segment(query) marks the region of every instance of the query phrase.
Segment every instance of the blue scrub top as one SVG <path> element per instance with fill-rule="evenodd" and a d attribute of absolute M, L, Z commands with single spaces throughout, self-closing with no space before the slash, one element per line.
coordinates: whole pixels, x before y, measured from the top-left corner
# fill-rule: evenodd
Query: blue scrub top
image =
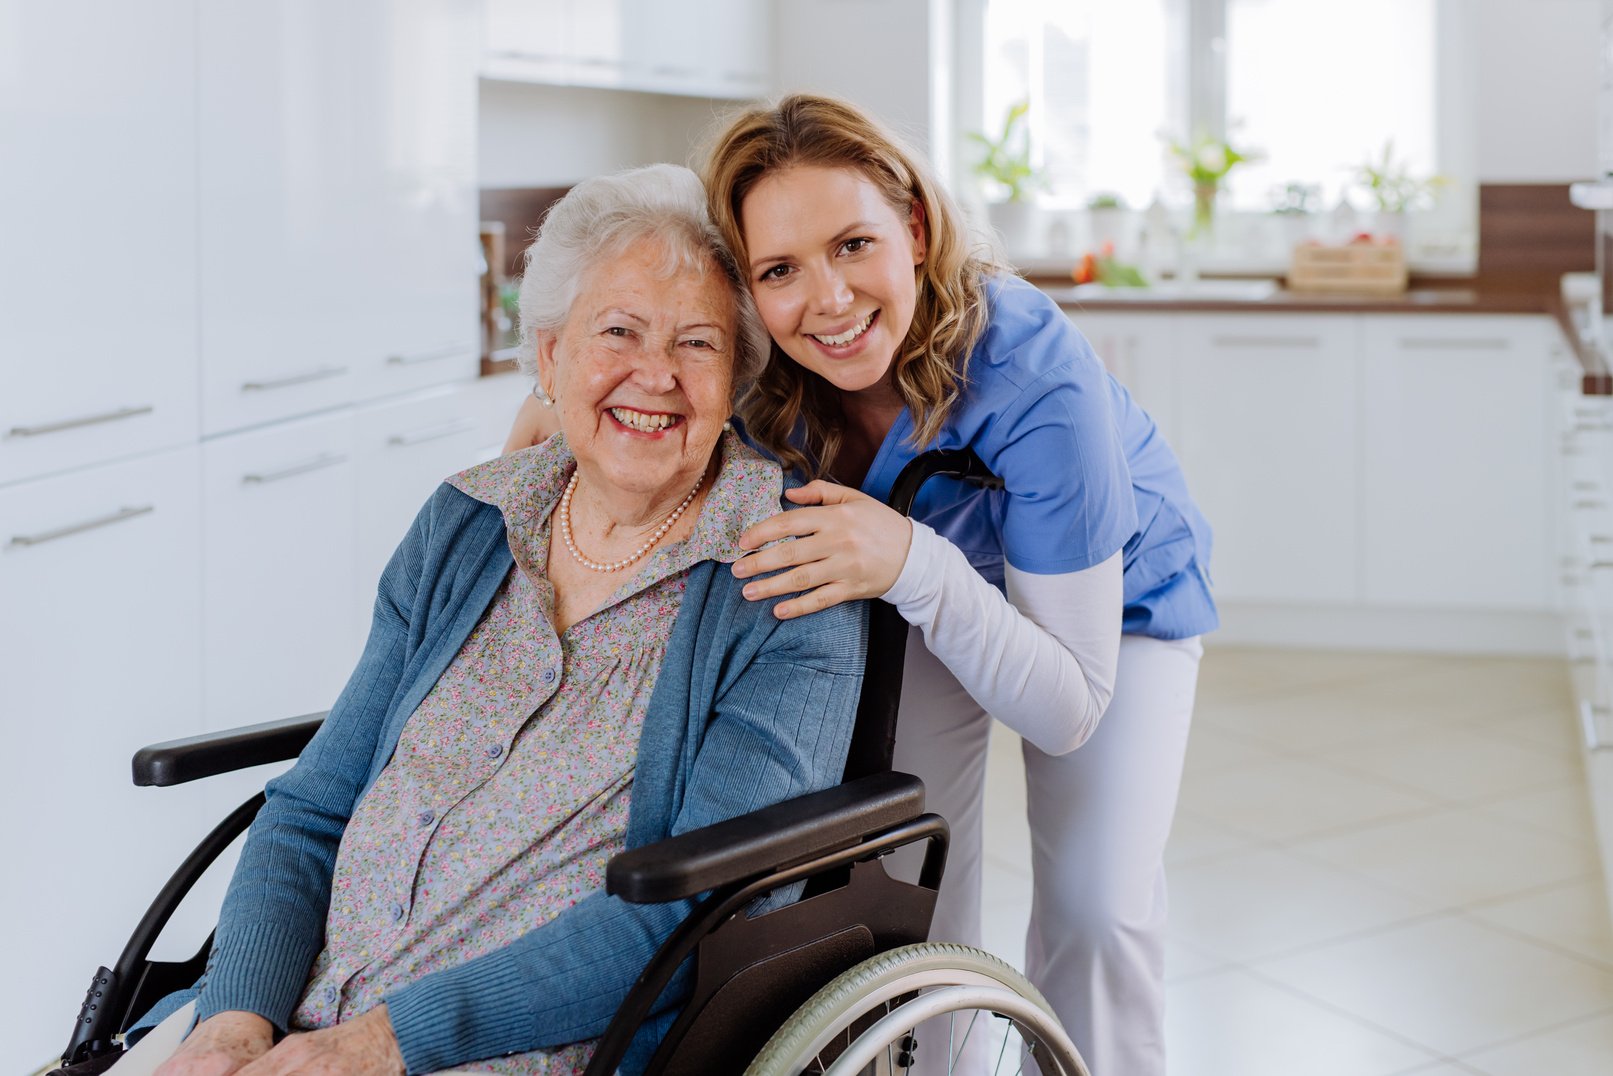
<path fill-rule="evenodd" d="M 1046 294 L 1018 277 L 997 277 L 988 282 L 988 325 L 970 357 L 967 388 L 931 446 L 944 449 L 971 448 L 1005 484 L 1003 490 L 984 490 L 950 479 L 933 479 L 921 491 L 912 514 L 957 545 L 986 580 L 1002 587 L 1004 559 L 1022 572 L 1057 575 L 1089 568 L 1123 550 L 1124 582 L 1123 632 L 1165 639 L 1187 638 L 1212 630 L 1218 623 L 1208 575 L 1212 531 L 1188 493 L 1179 464 L 1152 420 L 1103 366 L 1084 337 Z M 861 489 L 884 502 L 900 470 L 916 456 L 911 416 L 905 408 L 881 445 Z"/>

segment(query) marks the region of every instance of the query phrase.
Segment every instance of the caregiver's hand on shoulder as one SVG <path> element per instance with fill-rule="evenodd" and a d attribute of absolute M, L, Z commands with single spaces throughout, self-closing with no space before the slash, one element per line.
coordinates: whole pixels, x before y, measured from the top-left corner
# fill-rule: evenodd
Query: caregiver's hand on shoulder
<path fill-rule="evenodd" d="M 204 1020 L 193 1029 L 176 1052 L 154 1071 L 154 1076 L 231 1076 L 272 1049 L 274 1030 L 269 1021 L 254 1013 L 239 1011 L 224 1011 Z"/>
<path fill-rule="evenodd" d="M 894 585 L 904 565 L 913 533 L 908 519 L 858 490 L 820 480 L 786 491 L 785 497 L 804 508 L 778 514 L 746 530 L 739 542 L 748 551 L 787 537 L 795 538 L 744 557 L 731 568 L 737 578 L 748 578 L 779 569 L 790 569 L 775 576 L 746 584 L 743 593 L 748 600 L 759 600 L 799 592 L 799 596 L 775 605 L 774 615 L 786 620 L 848 601 L 881 596 Z"/>
<path fill-rule="evenodd" d="M 559 429 L 559 420 L 553 407 L 543 405 L 530 394 L 522 403 L 503 449 L 503 454 L 509 454 L 543 442 Z"/>
<path fill-rule="evenodd" d="M 266 1054 L 240 1071 L 240 1076 L 399 1076 L 407 1070 L 384 1004 L 360 1016 L 327 1029 L 289 1035 Z"/>

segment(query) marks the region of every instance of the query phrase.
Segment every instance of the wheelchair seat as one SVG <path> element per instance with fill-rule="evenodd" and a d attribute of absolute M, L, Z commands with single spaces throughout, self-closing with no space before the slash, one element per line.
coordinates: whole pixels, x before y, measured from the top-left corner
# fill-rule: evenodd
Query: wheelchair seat
<path fill-rule="evenodd" d="M 938 1051 L 914 1031 L 950 1014 L 969 1012 L 1003 1018 L 1044 1073 L 1087 1076 L 1087 1070 L 1045 1001 L 1019 973 L 984 952 L 926 940 L 945 863 L 948 833 L 944 819 L 926 812 L 919 778 L 890 771 L 908 627 L 892 605 L 873 602 L 864 685 L 842 784 L 617 855 L 607 864 L 606 891 L 632 903 L 653 903 L 704 896 L 646 966 L 595 1047 L 588 1076 L 613 1073 L 678 967 L 693 958 L 691 991 L 649 1064 L 650 1073 L 677 1074 L 863 1072 L 884 1056 L 886 1072 L 907 1071 L 921 1053 Z M 212 938 L 189 960 L 168 963 L 148 959 L 153 944 L 182 899 L 206 869 L 249 825 L 265 798 L 259 792 L 208 834 L 159 893 L 113 966 L 96 969 L 56 1076 L 95 1076 L 122 1056 L 121 1036 L 158 998 L 194 983 L 204 968 Z M 144 747 L 133 759 L 135 784 L 168 786 L 298 756 L 326 715 L 316 714 Z M 985 485 L 1001 485 L 972 453 L 931 451 L 909 463 L 893 487 L 889 504 L 906 515 L 922 483 L 939 476 Z M 891 878 L 881 861 L 890 851 L 923 842 L 923 866 L 915 883 Z M 755 916 L 748 912 L 762 896 L 798 882 L 806 884 L 800 900 Z M 953 1020 L 943 1044 L 950 1059 Z"/>

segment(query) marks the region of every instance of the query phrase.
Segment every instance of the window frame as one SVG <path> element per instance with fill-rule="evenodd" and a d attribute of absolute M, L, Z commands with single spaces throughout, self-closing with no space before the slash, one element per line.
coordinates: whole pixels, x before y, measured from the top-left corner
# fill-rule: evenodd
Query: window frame
<path fill-rule="evenodd" d="M 1411 269 L 1426 275 L 1472 276 L 1478 269 L 1478 136 L 1477 95 L 1478 13 L 1468 0 L 1436 0 L 1435 106 L 1435 169 L 1450 182 L 1436 209 L 1413 216 L 1456 237 L 1445 249 L 1429 249 L 1413 241 L 1406 248 Z M 1167 69 L 1175 73 L 1166 93 L 1170 129 L 1201 132 L 1211 138 L 1225 139 L 1232 118 L 1227 115 L 1228 81 L 1225 44 L 1230 0 L 1165 0 L 1173 26 Z M 989 0 L 953 0 L 954 131 L 984 130 L 985 24 Z M 983 198 L 973 174 L 974 159 L 968 139 L 953 139 L 949 159 L 937 161 L 979 219 L 984 219 Z M 1212 257 L 1204 267 L 1217 272 L 1282 272 L 1288 264 L 1250 259 Z M 1254 210 L 1227 210 L 1239 218 L 1265 215 Z"/>

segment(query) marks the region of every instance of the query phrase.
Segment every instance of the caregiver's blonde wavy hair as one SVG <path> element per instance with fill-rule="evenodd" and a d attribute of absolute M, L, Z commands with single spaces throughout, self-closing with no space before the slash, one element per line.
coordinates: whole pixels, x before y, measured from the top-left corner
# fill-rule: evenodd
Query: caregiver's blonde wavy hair
<path fill-rule="evenodd" d="M 711 149 L 703 174 L 711 217 L 743 268 L 750 263 L 740 223 L 741 206 L 749 191 L 768 173 L 796 165 L 853 168 L 874 184 L 904 221 L 917 204 L 921 211 L 926 256 L 916 269 L 916 301 L 912 325 L 893 362 L 893 385 L 912 415 L 915 447 L 923 448 L 934 439 L 967 385 L 967 360 L 986 323 L 985 276 L 998 268 L 983 250 L 973 250 L 958 207 L 908 150 L 856 107 L 830 97 L 791 94 L 772 106 L 748 109 L 729 122 Z M 819 478 L 831 470 L 842 443 L 843 413 L 838 389 L 792 360 L 774 343 L 760 375 L 740 402 L 739 411 L 751 436 L 791 469 Z M 803 447 L 792 438 L 800 429 L 805 435 Z"/>

